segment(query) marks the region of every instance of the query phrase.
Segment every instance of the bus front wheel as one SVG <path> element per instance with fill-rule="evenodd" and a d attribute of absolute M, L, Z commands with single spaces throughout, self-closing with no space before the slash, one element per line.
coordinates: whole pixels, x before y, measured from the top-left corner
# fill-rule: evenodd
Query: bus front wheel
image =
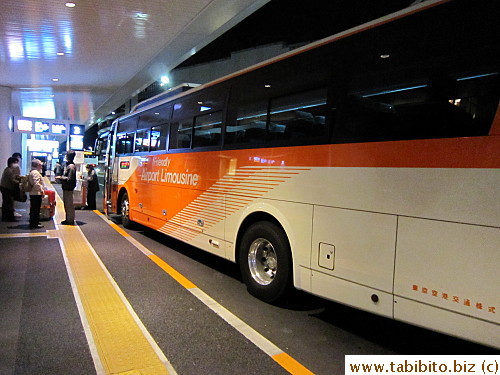
<path fill-rule="evenodd" d="M 261 221 L 253 224 L 247 229 L 242 238 L 240 246 L 239 257 L 239 264 L 243 280 L 245 283 L 250 294 L 268 303 L 274 303 L 282 301 L 289 293 L 293 289 L 292 280 L 292 263 L 290 247 L 287 237 L 282 228 L 272 222 Z"/>
<path fill-rule="evenodd" d="M 124 194 L 121 200 L 120 207 L 120 213 L 122 225 L 126 228 L 131 229 L 133 228 L 133 222 L 130 218 L 130 213 L 129 209 L 130 207 L 129 198 L 127 193 L 124 193 Z"/>

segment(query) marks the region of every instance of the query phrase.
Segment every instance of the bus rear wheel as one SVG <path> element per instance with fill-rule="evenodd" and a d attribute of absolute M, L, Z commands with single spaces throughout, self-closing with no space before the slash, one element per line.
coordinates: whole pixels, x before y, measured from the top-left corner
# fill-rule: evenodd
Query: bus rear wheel
<path fill-rule="evenodd" d="M 271 303 L 282 302 L 293 288 L 292 281 L 292 264 L 290 246 L 285 233 L 282 228 L 271 222 L 262 221 L 253 224 L 247 229 L 242 238 L 239 251 L 239 264 L 242 276 L 245 283 L 250 294 L 266 302 Z"/>
<path fill-rule="evenodd" d="M 134 223 L 130 218 L 130 211 L 129 209 L 130 205 L 129 200 L 128 193 L 124 193 L 124 194 L 121 200 L 120 207 L 120 212 L 121 220 L 122 224 L 125 228 L 132 229 L 134 225 Z"/>

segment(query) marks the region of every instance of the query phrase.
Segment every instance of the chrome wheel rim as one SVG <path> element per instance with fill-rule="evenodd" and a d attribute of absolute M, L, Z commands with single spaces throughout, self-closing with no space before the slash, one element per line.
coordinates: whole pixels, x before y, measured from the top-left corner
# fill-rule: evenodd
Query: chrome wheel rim
<path fill-rule="evenodd" d="M 121 209 L 121 213 L 122 219 L 128 220 L 129 210 L 129 203 L 128 199 L 124 199 L 122 202 Z"/>
<path fill-rule="evenodd" d="M 276 275 L 278 263 L 276 253 L 272 244 L 267 240 L 263 238 L 255 239 L 250 246 L 248 254 L 248 263 L 250 272 L 253 279 L 260 285 L 268 285 L 273 282 Z"/>

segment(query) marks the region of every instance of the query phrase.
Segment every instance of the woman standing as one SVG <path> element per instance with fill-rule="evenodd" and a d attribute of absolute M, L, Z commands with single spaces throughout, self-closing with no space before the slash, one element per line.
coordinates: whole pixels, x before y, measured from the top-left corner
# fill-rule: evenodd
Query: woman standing
<path fill-rule="evenodd" d="M 86 178 L 87 184 L 87 205 L 85 209 L 90 210 L 96 210 L 96 194 L 99 189 L 98 177 L 93 164 L 87 164 L 86 168 L 88 173 Z"/>
<path fill-rule="evenodd" d="M 46 188 L 41 174 L 43 163 L 37 159 L 33 159 L 32 164 L 32 168 L 29 174 L 29 185 L 31 189 L 29 193 L 30 197 L 30 214 L 29 225 L 31 229 L 44 228 L 39 222 L 40 216 L 40 211 L 43 195 L 44 197 Z"/>

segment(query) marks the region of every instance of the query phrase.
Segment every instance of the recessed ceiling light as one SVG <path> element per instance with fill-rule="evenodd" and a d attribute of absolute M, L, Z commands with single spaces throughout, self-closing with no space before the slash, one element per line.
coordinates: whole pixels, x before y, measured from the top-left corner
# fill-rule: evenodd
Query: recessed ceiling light
<path fill-rule="evenodd" d="M 390 57 L 390 55 L 388 54 L 382 54 L 379 56 L 383 59 L 386 59 Z"/>
<path fill-rule="evenodd" d="M 53 83 L 54 82 L 58 82 L 60 80 L 57 78 L 52 78 Z"/>
<path fill-rule="evenodd" d="M 270 84 L 266 84 L 265 87 L 265 88 L 269 88 L 272 86 Z"/>
<path fill-rule="evenodd" d="M 168 76 L 164 75 L 165 76 L 161 76 L 160 81 L 160 86 L 163 86 L 170 83 L 170 80 Z"/>
<path fill-rule="evenodd" d="M 66 2 L 65 5 L 67 7 L 72 8 L 76 6 L 76 4 L 72 2 Z"/>

